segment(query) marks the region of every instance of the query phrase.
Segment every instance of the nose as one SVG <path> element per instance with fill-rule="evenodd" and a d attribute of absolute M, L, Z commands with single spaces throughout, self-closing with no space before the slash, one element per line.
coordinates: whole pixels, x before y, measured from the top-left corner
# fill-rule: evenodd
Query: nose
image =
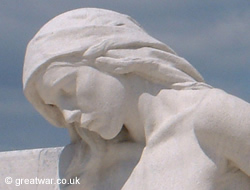
<path fill-rule="evenodd" d="M 81 115 L 81 111 L 79 110 L 63 110 L 62 112 L 65 120 L 67 123 L 80 122 Z"/>

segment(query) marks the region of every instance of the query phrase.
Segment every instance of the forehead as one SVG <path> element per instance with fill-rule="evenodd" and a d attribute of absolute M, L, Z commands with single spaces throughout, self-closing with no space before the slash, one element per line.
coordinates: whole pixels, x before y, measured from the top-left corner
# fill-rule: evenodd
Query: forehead
<path fill-rule="evenodd" d="M 74 90 L 75 86 L 76 72 L 76 68 L 74 67 L 59 65 L 54 65 L 49 67 L 48 67 L 44 73 L 39 77 L 36 83 L 35 87 L 40 97 L 47 104 L 51 104 L 49 103 L 54 102 L 54 99 L 61 90 L 69 91 L 67 90 L 69 87 Z"/>
<path fill-rule="evenodd" d="M 55 64 L 57 65 L 53 65 L 47 68 L 45 72 L 40 79 L 42 79 L 43 84 L 47 84 L 48 85 L 53 86 L 57 85 L 61 81 L 72 76 L 76 72 L 77 68 L 69 65 L 63 64 Z"/>

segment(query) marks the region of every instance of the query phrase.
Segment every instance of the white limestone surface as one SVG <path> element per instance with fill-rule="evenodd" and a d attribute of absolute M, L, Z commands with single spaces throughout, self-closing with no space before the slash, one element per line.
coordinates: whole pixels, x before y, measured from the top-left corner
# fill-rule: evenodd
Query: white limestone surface
<path fill-rule="evenodd" d="M 17 190 L 15 189 L 22 190 L 58 190 L 59 186 L 55 183 L 58 178 L 58 164 L 59 158 L 62 148 L 58 147 L 56 148 L 50 148 L 36 149 L 16 151 L 2 152 L 0 154 L 0 180 L 1 178 L 0 185 L 0 189 L 3 190 Z"/>
<path fill-rule="evenodd" d="M 30 42 L 26 51 L 23 74 L 23 83 L 24 93 L 27 98 L 42 116 L 55 126 L 68 128 L 72 142 L 67 145 L 60 156 L 60 164 L 59 171 L 60 177 L 69 181 L 75 178 L 79 179 L 80 185 L 73 184 L 61 186 L 61 190 L 203 190 L 250 190 L 250 119 L 250 104 L 221 90 L 212 87 L 205 82 L 197 70 L 187 61 L 178 55 L 170 48 L 147 34 L 138 23 L 128 16 L 108 10 L 88 8 L 70 11 L 56 17 L 43 26 Z M 34 157 L 40 161 L 44 164 L 44 160 Z M 42 177 L 46 174 L 38 173 Z M 56 171 L 52 166 L 51 170 Z"/>

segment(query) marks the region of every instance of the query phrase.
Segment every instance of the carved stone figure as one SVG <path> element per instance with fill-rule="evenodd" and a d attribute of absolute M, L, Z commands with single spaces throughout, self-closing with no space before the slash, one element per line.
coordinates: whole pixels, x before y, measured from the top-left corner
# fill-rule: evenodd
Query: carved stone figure
<path fill-rule="evenodd" d="M 72 184 L 62 185 L 60 189 L 75 190 L 130 190 L 134 189 L 147 190 L 250 190 L 250 105 L 246 102 L 223 91 L 212 87 L 206 84 L 200 74 L 184 59 L 178 56 L 172 49 L 150 36 L 140 27 L 138 23 L 128 16 L 107 10 L 90 8 L 85 8 L 68 12 L 58 16 L 42 27 L 28 45 L 25 60 L 23 75 L 24 92 L 27 98 L 40 113 L 44 117 L 55 126 L 68 128 L 72 143 L 65 147 L 60 159 L 60 177 L 69 180 L 76 177 L 80 177 L 80 185 Z"/>

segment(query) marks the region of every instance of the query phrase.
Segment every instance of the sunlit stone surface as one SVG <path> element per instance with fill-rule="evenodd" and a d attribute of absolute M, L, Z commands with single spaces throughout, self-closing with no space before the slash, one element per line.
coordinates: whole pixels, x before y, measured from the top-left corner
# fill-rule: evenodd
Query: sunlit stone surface
<path fill-rule="evenodd" d="M 1 152 L 0 155 L 0 180 L 1 178 L 0 185 L 0 189 L 3 190 L 9 190 L 7 189 L 14 190 L 59 190 L 59 186 L 55 183 L 58 178 L 58 164 L 60 153 L 62 150 L 62 148 L 45 148 L 43 149 L 37 149 L 17 151 Z"/>
<path fill-rule="evenodd" d="M 48 22 L 35 36 L 28 45 L 25 59 L 23 77 L 24 92 L 27 98 L 40 113 L 50 122 L 56 126 L 66 128 L 70 131 L 71 144 L 65 147 L 60 157 L 59 176 L 69 181 L 77 177 L 80 178 L 80 184 L 64 185 L 60 189 L 69 190 L 114 190 L 118 189 L 131 190 L 250 190 L 250 107 L 248 103 L 223 91 L 212 87 L 205 83 L 203 79 L 193 66 L 167 46 L 150 36 L 130 17 L 111 11 L 99 9 L 79 9 L 62 14 Z M 47 166 L 43 161 L 44 167 L 39 166 L 40 170 L 47 172 Z M 51 171 L 56 172 L 58 167 L 51 167 Z"/>

